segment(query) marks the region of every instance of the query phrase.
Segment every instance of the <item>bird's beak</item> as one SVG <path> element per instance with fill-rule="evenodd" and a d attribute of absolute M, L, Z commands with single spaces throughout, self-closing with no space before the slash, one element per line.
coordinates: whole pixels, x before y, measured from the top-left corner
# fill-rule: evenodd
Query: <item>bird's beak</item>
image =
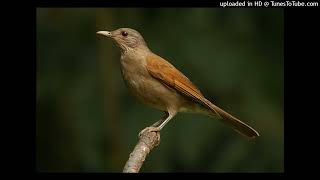
<path fill-rule="evenodd" d="M 104 36 L 111 37 L 112 37 L 112 36 L 111 32 L 107 31 L 99 31 L 96 33 Z"/>

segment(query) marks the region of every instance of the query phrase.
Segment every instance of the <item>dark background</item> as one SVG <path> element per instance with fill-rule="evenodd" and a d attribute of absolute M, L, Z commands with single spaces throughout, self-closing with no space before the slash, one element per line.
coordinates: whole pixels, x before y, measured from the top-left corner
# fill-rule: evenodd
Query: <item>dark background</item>
<path fill-rule="evenodd" d="M 138 131 L 160 119 L 162 113 L 143 105 L 130 95 L 121 78 L 118 48 L 108 39 L 95 35 L 98 30 L 112 30 L 122 27 L 128 27 L 138 30 L 144 37 L 150 49 L 172 63 L 193 81 L 208 99 L 258 130 L 261 136 L 251 141 L 239 135 L 216 120 L 201 115 L 189 114 L 179 114 L 165 126 L 161 134 L 161 144 L 148 157 L 141 170 L 143 172 L 283 172 L 283 34 L 283 9 L 267 9 L 163 8 L 37 8 L 37 90 L 36 155 L 37 170 L 41 172 L 121 172 L 129 154 L 136 144 Z"/>

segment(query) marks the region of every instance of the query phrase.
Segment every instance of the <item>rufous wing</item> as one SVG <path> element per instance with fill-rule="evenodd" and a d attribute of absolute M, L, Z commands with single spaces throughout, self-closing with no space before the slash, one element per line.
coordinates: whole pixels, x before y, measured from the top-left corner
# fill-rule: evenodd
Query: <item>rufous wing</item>
<path fill-rule="evenodd" d="M 147 56 L 147 69 L 151 76 L 157 79 L 164 84 L 174 89 L 178 92 L 190 98 L 190 99 L 199 103 L 210 109 L 217 115 L 223 119 L 222 122 L 230 126 L 234 129 L 241 134 L 251 138 L 258 136 L 260 135 L 252 128 L 226 112 L 216 106 L 204 97 L 198 88 L 182 73 L 171 64 L 162 58 L 156 55 L 152 54 L 152 55 Z"/>
<path fill-rule="evenodd" d="M 180 93 L 191 98 L 191 100 L 195 101 L 205 106 L 210 108 L 208 102 L 197 87 L 182 73 L 171 64 L 162 58 L 156 55 L 151 55 L 147 57 L 147 69 L 150 74 L 150 75 L 159 80 L 166 85 L 174 89 Z"/>

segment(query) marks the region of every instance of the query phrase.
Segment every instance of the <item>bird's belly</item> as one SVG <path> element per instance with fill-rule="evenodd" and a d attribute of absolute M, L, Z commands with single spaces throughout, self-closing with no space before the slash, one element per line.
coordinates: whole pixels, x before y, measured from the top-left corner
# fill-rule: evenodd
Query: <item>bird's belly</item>
<path fill-rule="evenodd" d="M 166 111 L 171 104 L 175 104 L 171 102 L 179 102 L 178 98 L 179 95 L 174 91 L 170 89 L 161 83 L 157 80 L 151 77 L 146 77 L 142 75 L 134 75 L 133 77 L 127 78 L 126 79 L 126 80 L 128 87 L 134 96 L 136 96 L 139 100 L 145 104 L 162 111 Z"/>

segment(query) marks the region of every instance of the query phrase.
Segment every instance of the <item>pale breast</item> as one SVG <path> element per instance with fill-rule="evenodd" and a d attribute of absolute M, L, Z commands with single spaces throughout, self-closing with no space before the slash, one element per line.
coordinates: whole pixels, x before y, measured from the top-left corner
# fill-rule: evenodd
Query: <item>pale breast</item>
<path fill-rule="evenodd" d="M 163 111 L 167 110 L 168 106 L 179 102 L 179 95 L 174 90 L 170 89 L 157 80 L 150 76 L 144 64 L 140 62 L 140 63 L 136 60 L 128 59 L 121 59 L 122 72 L 123 78 L 132 94 L 136 97 L 142 102 L 152 107 Z"/>

